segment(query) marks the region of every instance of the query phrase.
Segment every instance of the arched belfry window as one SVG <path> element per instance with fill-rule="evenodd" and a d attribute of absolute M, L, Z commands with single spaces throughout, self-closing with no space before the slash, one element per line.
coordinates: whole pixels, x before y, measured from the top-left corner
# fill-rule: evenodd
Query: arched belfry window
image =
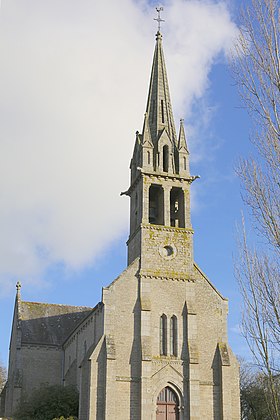
<path fill-rule="evenodd" d="M 151 158 L 150 151 L 147 151 L 147 162 L 149 166 L 151 162 Z"/>
<path fill-rule="evenodd" d="M 185 171 L 187 168 L 187 164 L 186 157 L 183 157 L 184 169 Z"/>
<path fill-rule="evenodd" d="M 165 387 L 159 394 L 157 398 L 156 419 L 157 420 L 170 420 L 168 419 L 177 420 L 179 419 L 179 401 L 178 397 L 174 391 L 169 387 Z"/>
<path fill-rule="evenodd" d="M 173 315 L 170 320 L 170 355 L 172 355 L 177 357 L 178 353 L 178 334 L 177 317 L 174 315 Z"/>
<path fill-rule="evenodd" d="M 161 113 L 162 121 L 163 125 L 165 121 L 164 118 L 164 103 L 162 99 L 161 101 Z"/>
<path fill-rule="evenodd" d="M 164 314 L 163 314 L 160 319 L 160 355 L 167 355 L 167 316 Z"/>
<path fill-rule="evenodd" d="M 163 225 L 164 221 L 164 195 L 162 186 L 152 184 L 149 189 L 149 223 L 159 225 Z"/>
<path fill-rule="evenodd" d="M 169 168 L 169 148 L 166 144 L 163 148 L 163 170 L 164 172 L 168 172 Z"/>
<path fill-rule="evenodd" d="M 171 226 L 184 228 L 185 226 L 185 219 L 184 198 L 184 193 L 182 189 L 180 188 L 174 187 L 171 189 L 170 196 L 170 216 L 171 220 L 170 221 Z"/>

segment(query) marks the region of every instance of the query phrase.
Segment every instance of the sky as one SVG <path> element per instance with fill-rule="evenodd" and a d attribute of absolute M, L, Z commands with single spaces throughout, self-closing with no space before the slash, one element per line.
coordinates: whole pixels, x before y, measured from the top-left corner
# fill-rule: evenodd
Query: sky
<path fill-rule="evenodd" d="M 0 360 L 7 365 L 9 339 L 17 280 L 21 280 L 23 300 L 90 306 L 94 306 L 101 299 L 101 289 L 117 277 L 126 266 L 126 244 L 129 222 L 129 201 L 119 195 L 129 187 L 129 166 L 134 144 L 135 132 L 142 129 L 157 27 L 155 7 L 157 3 L 145 0 L 109 0 L 105 2 L 64 0 L 1 0 L 0 5 L 0 275 Z M 189 149 L 192 174 L 201 176 L 192 186 L 192 221 L 194 229 L 195 260 L 222 294 L 229 298 L 229 341 L 236 354 L 246 356 L 247 348 L 240 334 L 240 309 L 241 301 L 233 271 L 233 264 L 237 251 L 236 233 L 243 205 L 240 196 L 240 186 L 235 170 L 239 157 L 250 154 L 250 120 L 242 106 L 229 68 L 234 42 L 238 32 L 238 17 L 240 2 L 236 0 L 166 0 L 161 3 L 164 7 L 162 28 L 164 49 L 175 121 L 178 128 L 180 118 L 184 118 Z"/>

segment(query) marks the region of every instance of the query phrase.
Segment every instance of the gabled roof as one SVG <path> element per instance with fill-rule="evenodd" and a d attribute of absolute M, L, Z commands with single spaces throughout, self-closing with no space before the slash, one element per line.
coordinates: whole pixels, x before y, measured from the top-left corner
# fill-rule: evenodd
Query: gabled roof
<path fill-rule="evenodd" d="M 40 344 L 57 346 L 61 346 L 66 339 L 77 325 L 86 317 L 89 315 L 93 308 L 85 307 L 43 303 L 33 302 L 27 302 L 21 301 L 20 304 L 19 318 L 21 327 L 22 337 L 22 344 Z"/>

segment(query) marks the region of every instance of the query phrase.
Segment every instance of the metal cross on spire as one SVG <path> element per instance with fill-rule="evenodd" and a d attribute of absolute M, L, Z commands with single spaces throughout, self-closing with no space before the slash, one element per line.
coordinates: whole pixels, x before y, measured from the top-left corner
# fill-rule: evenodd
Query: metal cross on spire
<path fill-rule="evenodd" d="M 153 19 L 156 20 L 158 23 L 158 32 L 160 32 L 161 26 L 161 22 L 165 22 L 162 18 L 161 20 L 160 14 L 162 10 L 163 12 L 163 7 L 156 7 L 156 10 L 158 14 L 158 17 Z"/>

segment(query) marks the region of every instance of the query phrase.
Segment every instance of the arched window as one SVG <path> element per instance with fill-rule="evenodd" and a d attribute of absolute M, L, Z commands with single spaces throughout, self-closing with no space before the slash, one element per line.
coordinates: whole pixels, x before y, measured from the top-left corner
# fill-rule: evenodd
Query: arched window
<path fill-rule="evenodd" d="M 164 122 L 164 103 L 162 99 L 161 101 L 161 110 L 162 122 L 164 125 L 165 120 Z"/>
<path fill-rule="evenodd" d="M 164 221 L 164 196 L 163 189 L 160 185 L 156 185 L 152 184 L 149 189 L 149 223 L 159 225 L 163 225 Z"/>
<path fill-rule="evenodd" d="M 150 164 L 151 159 L 150 156 L 150 151 L 147 151 L 147 160 L 149 166 Z"/>
<path fill-rule="evenodd" d="M 186 157 L 183 157 L 184 169 L 185 171 L 187 168 Z"/>
<path fill-rule="evenodd" d="M 169 166 L 169 148 L 166 144 L 163 148 L 163 170 L 164 172 L 168 172 Z"/>
<path fill-rule="evenodd" d="M 184 193 L 182 189 L 180 188 L 174 187 L 171 189 L 170 196 L 170 218 L 171 218 L 170 222 L 171 226 L 184 228 L 185 226 L 185 222 L 184 217 L 185 219 L 184 200 Z"/>
<path fill-rule="evenodd" d="M 163 314 L 160 319 L 160 354 L 163 355 L 167 355 L 167 318 L 165 314 Z"/>
<path fill-rule="evenodd" d="M 170 355 L 176 356 L 177 358 L 178 352 L 178 336 L 177 317 L 174 315 L 173 315 L 170 320 Z"/>

